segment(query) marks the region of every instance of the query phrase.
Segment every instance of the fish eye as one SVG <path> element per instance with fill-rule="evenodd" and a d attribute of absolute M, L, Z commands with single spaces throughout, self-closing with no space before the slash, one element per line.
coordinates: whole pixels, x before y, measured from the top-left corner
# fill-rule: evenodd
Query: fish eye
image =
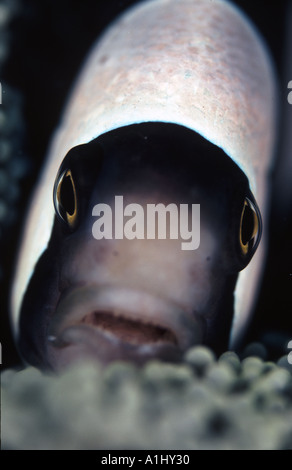
<path fill-rule="evenodd" d="M 255 252 L 257 248 L 260 241 L 262 229 L 261 215 L 256 203 L 249 198 L 245 197 L 240 220 L 239 241 L 241 254 L 243 258 L 249 261 Z"/>
<path fill-rule="evenodd" d="M 77 220 L 78 209 L 77 200 L 76 190 L 71 170 L 67 169 L 59 174 L 56 180 L 54 190 L 54 204 L 56 212 L 60 219 L 68 225 L 70 229 L 75 228 Z"/>

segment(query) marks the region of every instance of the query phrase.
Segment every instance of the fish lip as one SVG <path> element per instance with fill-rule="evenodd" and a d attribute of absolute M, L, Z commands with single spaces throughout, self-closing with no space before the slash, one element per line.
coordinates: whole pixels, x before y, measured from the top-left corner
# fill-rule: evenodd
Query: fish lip
<path fill-rule="evenodd" d="M 160 343 L 152 345 L 148 344 L 135 345 L 121 341 L 113 335 L 107 333 L 103 333 L 99 330 L 85 325 L 77 325 L 67 328 L 63 333 L 61 343 L 57 346 L 49 345 L 50 354 L 49 363 L 53 370 L 61 371 L 73 362 L 84 359 L 96 362 L 102 365 L 106 365 L 113 361 L 131 361 L 138 365 L 142 365 L 152 359 L 157 359 L 169 362 L 181 362 L 183 355 L 183 351 L 176 346 L 169 344 L 164 344 Z"/>
<path fill-rule="evenodd" d="M 86 285 L 73 286 L 61 295 L 49 327 L 48 336 L 48 343 L 56 348 L 63 348 L 75 341 L 66 333 L 73 328 L 97 330 L 99 336 L 110 342 L 113 348 L 127 348 L 128 346 L 137 352 L 145 351 L 150 348 L 154 351 L 164 345 L 185 351 L 191 341 L 191 331 L 198 328 L 198 323 L 192 315 L 174 302 L 149 293 L 116 286 L 90 284 Z M 128 341 L 109 331 L 105 331 L 101 328 L 84 322 L 85 317 L 100 312 L 108 312 L 109 317 L 123 318 L 127 322 L 134 322 L 138 325 L 162 329 L 169 333 L 166 341 L 159 341 L 134 342 Z M 181 319 L 183 319 L 184 326 L 182 328 Z"/>

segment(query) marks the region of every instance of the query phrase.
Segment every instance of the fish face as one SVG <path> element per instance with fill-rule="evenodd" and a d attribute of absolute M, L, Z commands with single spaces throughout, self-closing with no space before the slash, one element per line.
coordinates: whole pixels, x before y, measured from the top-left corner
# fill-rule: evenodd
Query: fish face
<path fill-rule="evenodd" d="M 109 132 L 86 144 L 72 148 L 64 159 L 56 176 L 53 198 L 56 213 L 54 225 L 48 246 L 38 263 L 26 293 L 21 312 L 19 345 L 24 359 L 38 367 L 59 370 L 71 363 L 85 357 L 107 364 L 113 360 L 126 359 L 140 364 L 152 358 L 179 361 L 188 348 L 197 344 L 207 344 L 219 353 L 227 348 L 233 314 L 233 294 L 238 274 L 250 261 L 259 243 L 261 230 L 260 215 L 244 174 L 223 151 L 190 129 L 170 123 L 149 122 L 120 128 Z"/>

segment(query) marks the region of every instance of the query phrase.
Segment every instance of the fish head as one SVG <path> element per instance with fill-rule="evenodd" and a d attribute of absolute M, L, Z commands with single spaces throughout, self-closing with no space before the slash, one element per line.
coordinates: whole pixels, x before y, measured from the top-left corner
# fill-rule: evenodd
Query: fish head
<path fill-rule="evenodd" d="M 233 311 L 233 293 L 238 274 L 250 261 L 260 241 L 261 229 L 261 218 L 245 175 L 224 152 L 190 129 L 173 124 L 156 122 L 131 125 L 111 131 L 86 144 L 77 146 L 70 150 L 61 164 L 56 177 L 53 194 L 56 215 L 50 241 L 47 249 L 36 268 L 24 300 L 22 311 L 20 351 L 26 360 L 38 366 L 59 369 L 80 358 L 88 358 L 107 363 L 113 360 L 128 359 L 140 363 L 156 357 L 168 360 L 180 360 L 188 348 L 197 344 L 207 344 L 219 353 L 227 349 Z"/>

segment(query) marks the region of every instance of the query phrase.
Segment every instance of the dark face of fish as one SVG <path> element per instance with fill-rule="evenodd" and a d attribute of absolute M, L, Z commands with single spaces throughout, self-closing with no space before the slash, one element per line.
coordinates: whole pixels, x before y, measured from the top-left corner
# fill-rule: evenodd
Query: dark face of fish
<path fill-rule="evenodd" d="M 71 149 L 63 161 L 56 179 L 54 194 L 56 216 L 48 248 L 39 260 L 23 301 L 21 315 L 19 348 L 25 360 L 38 367 L 58 370 L 80 358 L 96 359 L 104 363 L 117 359 L 128 359 L 141 364 L 153 357 L 178 362 L 189 347 L 196 344 L 207 344 L 218 354 L 227 348 L 233 312 L 233 293 L 239 271 L 248 264 L 257 246 L 260 236 L 260 216 L 244 174 L 224 152 L 191 130 L 174 124 L 144 123 L 121 128 L 107 133 L 88 143 Z M 162 216 L 150 219 L 150 209 L 159 205 Z"/>

